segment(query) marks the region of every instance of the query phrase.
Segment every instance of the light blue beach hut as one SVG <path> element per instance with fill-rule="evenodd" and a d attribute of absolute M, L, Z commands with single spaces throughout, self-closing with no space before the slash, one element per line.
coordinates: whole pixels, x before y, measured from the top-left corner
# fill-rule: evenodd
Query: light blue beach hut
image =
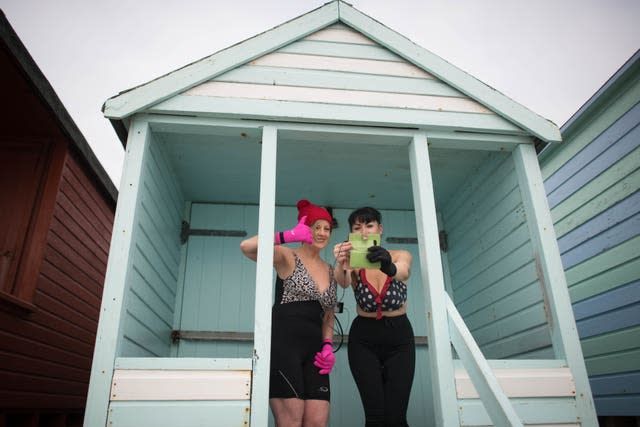
<path fill-rule="evenodd" d="M 272 232 L 295 221 L 295 202 L 302 197 L 331 208 L 339 223 L 332 237 L 335 243 L 347 236 L 346 215 L 354 207 L 373 205 L 383 211 L 386 247 L 406 247 L 414 253 L 409 312 L 417 337 L 417 373 L 408 413 L 411 425 L 465 426 L 508 425 L 596 425 L 594 408 L 561 261 L 534 146 L 537 141 L 560 142 L 559 128 L 344 2 L 333 1 L 298 18 L 108 100 L 103 109 L 127 147 L 88 398 L 85 426 L 267 426 L 270 322 L 273 283 Z M 332 426 L 362 425 L 363 415 L 343 349 L 332 377 Z M 242 258 L 238 246 L 242 237 L 258 233 L 261 239 L 257 264 Z M 351 294 L 341 294 L 346 312 L 337 315 L 346 330 L 355 310 Z"/>
<path fill-rule="evenodd" d="M 640 417 L 640 51 L 637 51 L 561 129 L 565 143 L 548 145 L 540 154 L 541 167 L 572 302 L 598 416 L 603 418 L 604 425 L 622 425 L 620 417 Z"/>

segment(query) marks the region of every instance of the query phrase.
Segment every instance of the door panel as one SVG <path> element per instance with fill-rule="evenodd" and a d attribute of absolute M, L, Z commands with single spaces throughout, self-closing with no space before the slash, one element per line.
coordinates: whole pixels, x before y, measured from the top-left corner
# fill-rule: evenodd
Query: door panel
<path fill-rule="evenodd" d="M 12 294 L 17 293 L 15 279 L 27 237 L 30 223 L 34 217 L 36 204 L 38 199 L 38 193 L 42 178 L 48 145 L 43 142 L 22 142 L 0 141 L 0 287 L 0 291 Z"/>
<path fill-rule="evenodd" d="M 245 237 L 215 236 L 191 236 L 188 241 L 180 325 L 180 329 L 188 331 L 253 332 L 254 323 L 255 273 L 255 263 L 242 255 L 238 245 Z M 249 237 L 257 233 L 257 216 L 258 208 L 254 206 L 199 204 L 192 204 L 190 223 L 191 229 L 239 230 L 245 231 Z M 251 342 L 213 341 L 197 341 L 181 340 L 179 344 L 178 355 L 182 357 L 251 357 L 253 346 Z"/>

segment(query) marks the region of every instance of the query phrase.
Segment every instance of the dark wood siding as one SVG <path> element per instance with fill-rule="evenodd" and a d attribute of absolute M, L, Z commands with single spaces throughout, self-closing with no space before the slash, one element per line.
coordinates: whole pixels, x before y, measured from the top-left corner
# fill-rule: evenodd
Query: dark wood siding
<path fill-rule="evenodd" d="M 17 314 L 0 310 L 0 409 L 59 410 L 74 412 L 84 410 L 94 344 L 114 213 L 114 202 L 100 190 L 90 172 L 74 152 L 70 152 L 66 157 L 36 288 L 33 302 L 36 309 L 31 313 Z"/>

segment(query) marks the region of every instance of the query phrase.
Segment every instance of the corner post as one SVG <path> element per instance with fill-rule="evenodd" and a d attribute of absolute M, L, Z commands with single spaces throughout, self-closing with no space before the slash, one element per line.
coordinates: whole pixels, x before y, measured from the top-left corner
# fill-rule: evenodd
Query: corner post
<path fill-rule="evenodd" d="M 111 392 L 111 385 L 116 356 L 118 355 L 121 343 L 121 330 L 126 301 L 128 277 L 133 256 L 133 241 L 138 220 L 139 194 L 144 172 L 143 164 L 148 150 L 150 135 L 148 122 L 134 118 L 130 127 L 127 142 L 123 171 L 113 227 L 98 326 L 84 420 L 84 427 L 106 426 Z"/>
<path fill-rule="evenodd" d="M 539 268 L 540 279 L 545 293 L 552 343 L 556 358 L 564 359 L 573 374 L 576 387 L 576 402 L 581 418 L 582 427 L 598 427 L 596 413 L 575 321 L 565 275 L 553 223 L 535 150 L 532 144 L 519 144 L 512 154 L 526 215 L 530 236 L 534 250 L 535 261 Z"/>
<path fill-rule="evenodd" d="M 258 232 L 258 248 L 256 272 L 256 285 L 255 308 L 253 367 L 252 372 L 251 410 L 250 421 L 250 426 L 268 426 L 268 399 L 271 335 L 271 316 L 273 269 L 273 232 L 275 225 L 275 207 L 277 144 L 277 129 L 272 126 L 265 126 L 263 130 L 261 160 Z"/>
<path fill-rule="evenodd" d="M 446 294 L 441 259 L 435 202 L 426 135 L 422 133 L 416 133 L 409 145 L 409 152 L 411 175 L 419 250 L 421 274 L 420 280 L 423 282 L 428 333 L 435 416 L 437 426 L 442 427 L 459 426 L 458 409 L 454 380 L 453 364 L 446 307 Z"/>

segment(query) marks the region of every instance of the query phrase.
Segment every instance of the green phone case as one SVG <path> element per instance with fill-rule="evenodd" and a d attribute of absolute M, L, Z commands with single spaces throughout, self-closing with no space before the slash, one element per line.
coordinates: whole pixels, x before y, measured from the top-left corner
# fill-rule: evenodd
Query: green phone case
<path fill-rule="evenodd" d="M 350 266 L 353 268 L 378 269 L 380 268 L 380 262 L 369 262 L 366 257 L 368 248 L 375 245 L 380 245 L 380 234 L 369 234 L 366 240 L 362 237 L 365 237 L 359 233 L 349 233 L 349 242 L 351 242 L 352 246 L 350 257 Z"/>

